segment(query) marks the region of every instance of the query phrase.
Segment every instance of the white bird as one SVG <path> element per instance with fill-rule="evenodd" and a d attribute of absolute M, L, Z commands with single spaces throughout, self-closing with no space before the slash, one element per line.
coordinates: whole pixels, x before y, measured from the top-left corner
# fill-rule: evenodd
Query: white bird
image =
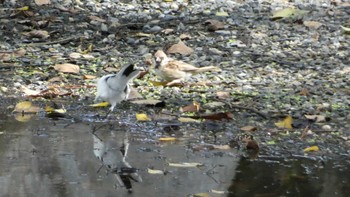
<path fill-rule="evenodd" d="M 141 71 L 137 69 L 135 69 L 133 64 L 130 65 L 126 66 L 125 66 L 116 74 L 112 74 L 106 75 L 100 78 L 97 83 L 97 94 L 95 100 L 95 101 L 99 100 L 103 100 L 108 102 L 112 105 L 111 106 L 109 110 L 112 111 L 116 105 L 122 101 L 127 99 L 130 93 L 130 88 L 128 83 L 133 79 L 138 76 Z"/>

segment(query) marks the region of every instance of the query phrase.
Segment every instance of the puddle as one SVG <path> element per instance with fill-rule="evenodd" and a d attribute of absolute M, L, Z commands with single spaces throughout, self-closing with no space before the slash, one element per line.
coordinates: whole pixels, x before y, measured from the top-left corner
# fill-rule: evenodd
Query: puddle
<path fill-rule="evenodd" d="M 260 156 L 254 160 L 240 158 L 241 154 L 234 150 L 190 151 L 186 140 L 174 143 L 161 143 L 151 137 L 150 133 L 142 133 L 137 131 L 135 124 L 116 124 L 108 125 L 104 123 L 78 123 L 67 126 L 69 122 L 61 120 L 57 121 L 46 119 L 35 120 L 25 123 L 18 122 L 9 117 L 3 116 L 0 126 L 0 150 L 1 154 L 0 165 L 0 196 L 147 196 L 186 196 L 199 193 L 208 193 L 212 196 L 343 196 L 350 191 L 349 160 L 344 157 L 337 160 L 315 159 L 304 157 L 277 158 Z M 180 164 L 184 162 L 203 164 L 196 167 L 172 167 L 169 163 Z M 148 169 L 158 170 L 150 173 Z M 155 172 L 164 172 L 159 175 Z"/>
<path fill-rule="evenodd" d="M 129 129 L 133 125 L 115 126 L 104 126 L 92 134 L 93 123 L 82 123 L 72 124 L 67 127 L 67 121 L 55 121 L 47 119 L 35 120 L 25 123 L 21 123 L 10 118 L 1 123 L 0 145 L 1 149 L 0 169 L 0 196 L 112 196 L 124 194 L 130 196 L 185 196 L 190 194 L 206 192 L 211 190 L 220 191 L 226 191 L 235 175 L 235 169 L 238 165 L 239 155 L 233 150 L 226 151 L 192 152 L 187 149 L 186 142 L 176 143 L 162 143 L 145 139 L 143 135 Z M 169 163 L 179 164 L 184 162 L 204 164 L 196 167 L 171 167 Z M 165 174 L 154 174 L 147 172 L 148 168 L 163 171 Z M 125 158 L 120 149 L 123 145 L 127 153 Z M 128 191 L 129 181 L 131 185 L 132 192 Z M 122 165 L 122 170 L 115 168 Z M 128 177 L 136 177 L 134 181 Z"/>

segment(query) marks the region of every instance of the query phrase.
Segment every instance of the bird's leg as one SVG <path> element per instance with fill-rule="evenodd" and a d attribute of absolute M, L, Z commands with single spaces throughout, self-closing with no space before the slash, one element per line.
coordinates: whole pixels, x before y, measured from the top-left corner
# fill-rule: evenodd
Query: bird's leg
<path fill-rule="evenodd" d="M 183 79 L 181 78 L 182 79 L 177 79 L 169 82 L 165 85 L 169 86 L 180 83 L 183 83 Z"/>
<path fill-rule="evenodd" d="M 112 112 L 110 109 L 109 109 L 103 119 L 107 119 L 109 114 Z"/>

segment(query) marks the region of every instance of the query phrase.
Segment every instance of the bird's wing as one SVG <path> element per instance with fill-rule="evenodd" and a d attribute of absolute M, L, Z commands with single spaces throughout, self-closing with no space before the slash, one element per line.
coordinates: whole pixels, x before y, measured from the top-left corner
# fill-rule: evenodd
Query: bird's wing
<path fill-rule="evenodd" d="M 192 65 L 181 61 L 173 60 L 174 61 L 169 61 L 167 65 L 165 66 L 168 67 L 170 69 L 174 70 L 178 70 L 188 72 L 192 72 L 198 69 L 198 68 Z"/>

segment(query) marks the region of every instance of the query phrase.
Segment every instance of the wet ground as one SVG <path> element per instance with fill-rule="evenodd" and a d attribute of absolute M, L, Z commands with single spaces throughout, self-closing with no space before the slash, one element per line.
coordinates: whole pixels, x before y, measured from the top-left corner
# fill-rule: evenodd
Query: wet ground
<path fill-rule="evenodd" d="M 190 196 L 196 194 L 205 193 L 211 196 L 345 196 L 350 190 L 349 161 L 346 156 L 340 157 L 336 160 L 329 160 L 325 157 L 309 157 L 303 156 L 277 157 L 260 155 L 254 159 L 245 156 L 241 151 L 236 149 L 220 150 L 202 150 L 194 151 L 187 147 L 191 139 L 168 143 L 164 143 L 151 139 L 148 134 L 138 132 L 139 125 L 131 122 L 121 121 L 72 123 L 71 120 L 55 120 L 37 117 L 26 123 L 19 122 L 11 116 L 2 115 L 0 142 L 1 150 L 0 169 L 0 196 Z M 194 166 L 186 168 L 184 162 Z"/>

